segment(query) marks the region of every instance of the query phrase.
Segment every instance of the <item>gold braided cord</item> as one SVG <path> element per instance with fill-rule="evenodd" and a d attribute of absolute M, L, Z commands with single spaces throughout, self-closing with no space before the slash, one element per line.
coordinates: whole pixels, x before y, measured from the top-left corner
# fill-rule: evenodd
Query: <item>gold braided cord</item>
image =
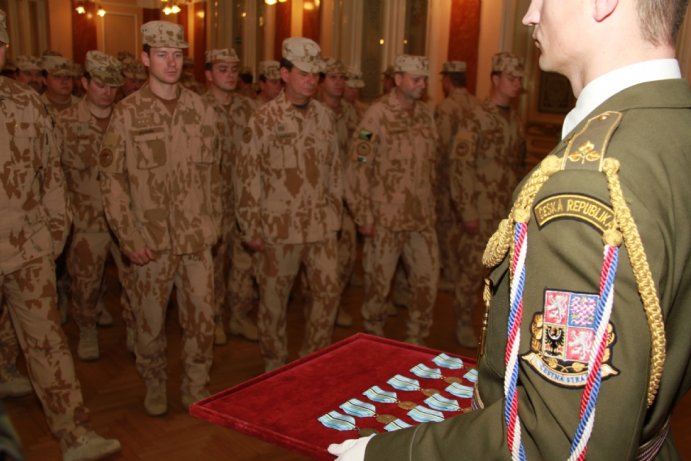
<path fill-rule="evenodd" d="M 482 260 L 484 267 L 493 268 L 503 260 L 507 253 L 512 242 L 513 224 L 516 222 L 527 222 L 529 218 L 529 213 L 534 199 L 538 192 L 551 175 L 560 170 L 561 160 L 554 155 L 549 155 L 541 162 L 539 167 L 535 169 L 519 193 L 518 197 L 513 206 L 508 218 L 501 221 L 498 228 L 489 240 L 485 249 Z"/>
<path fill-rule="evenodd" d="M 615 217 L 615 221 L 623 235 L 624 243 L 628 252 L 634 275 L 647 319 L 651 335 L 651 366 L 648 386 L 647 403 L 649 408 L 653 403 L 660 385 L 666 354 L 666 341 L 664 324 L 661 307 L 641 238 L 631 213 L 625 201 L 617 173 L 620 166 L 619 161 L 613 158 L 605 158 L 603 165 L 603 170 L 606 175 Z"/>

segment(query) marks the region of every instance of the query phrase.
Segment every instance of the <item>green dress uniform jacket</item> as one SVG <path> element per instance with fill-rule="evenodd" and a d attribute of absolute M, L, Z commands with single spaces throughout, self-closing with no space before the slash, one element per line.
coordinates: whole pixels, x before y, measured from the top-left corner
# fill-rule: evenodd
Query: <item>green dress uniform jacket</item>
<path fill-rule="evenodd" d="M 606 157 L 620 160 L 619 176 L 625 198 L 640 233 L 663 314 L 667 345 L 666 361 L 656 399 L 650 408 L 647 404 L 651 349 L 651 335 L 631 267 L 630 254 L 622 244 L 615 284 L 610 336 L 592 435 L 588 445 L 588 461 L 635 459 L 639 446 L 659 434 L 675 405 L 691 386 L 691 337 L 688 333 L 691 311 L 691 214 L 688 209 L 691 198 L 691 92 L 685 80 L 666 80 L 635 85 L 609 98 L 587 118 L 612 110 L 623 114 L 618 126 L 607 138 Z M 548 357 L 557 355 L 539 335 L 544 332 L 539 321 L 552 294 L 597 294 L 603 255 L 602 229 L 611 221 L 611 200 L 603 172 L 569 168 L 552 175 L 535 197 L 530 213 L 523 317 L 519 355 L 519 414 L 522 421 L 522 438 L 528 460 L 566 460 L 579 419 L 579 406 L 583 387 L 569 387 L 563 382 L 578 375 L 568 362 Z M 510 459 L 504 420 L 504 362 L 510 291 L 507 257 L 492 271 L 493 298 L 489 311 L 484 350 L 481 354 L 476 402 L 481 409 L 435 424 L 424 424 L 397 432 L 375 436 L 367 446 L 365 460 L 471 460 Z M 656 460 L 680 459 L 670 436 L 666 437 Z M 570 140 L 586 126 L 584 121 L 558 145 L 552 153 L 562 158 Z M 572 161 L 582 160 L 590 151 L 574 151 Z M 558 213 L 559 203 L 566 208 Z"/>

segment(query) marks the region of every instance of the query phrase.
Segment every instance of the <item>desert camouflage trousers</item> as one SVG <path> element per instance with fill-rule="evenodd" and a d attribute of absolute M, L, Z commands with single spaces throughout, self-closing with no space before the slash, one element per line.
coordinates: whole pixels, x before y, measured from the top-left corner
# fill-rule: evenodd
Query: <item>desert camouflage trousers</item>
<path fill-rule="evenodd" d="M 463 232 L 460 220 L 453 213 L 444 217 L 444 221 L 438 220 L 437 225 L 437 232 L 439 244 L 442 274 L 445 281 L 450 282 L 455 284 L 460 276 L 462 269 L 460 262 L 461 257 L 460 248 L 460 242 Z"/>
<path fill-rule="evenodd" d="M 255 253 L 255 260 L 259 285 L 260 299 L 257 323 L 260 349 L 265 362 L 265 369 L 270 370 L 286 363 L 288 358 L 286 330 L 286 315 L 288 300 L 293 284 L 302 264 L 303 264 L 311 294 L 309 306 L 305 306 L 306 316 L 304 338 L 298 355 L 303 356 L 322 348 L 330 344 L 340 296 L 340 285 L 337 272 L 337 240 L 334 234 L 323 241 L 301 244 L 277 245 L 267 245 L 264 251 Z"/>
<path fill-rule="evenodd" d="M 340 291 L 342 293 L 348 285 L 354 269 L 357 252 L 357 232 L 355 223 L 349 211 L 344 206 L 342 216 L 342 227 L 339 233 L 338 240 L 338 279 L 341 284 Z"/>
<path fill-rule="evenodd" d="M 215 317 L 221 319 L 226 315 L 226 308 L 229 307 L 231 319 L 247 317 L 252 308 L 257 297 L 257 289 L 255 281 L 252 254 L 242 243 L 241 238 L 231 237 L 224 237 L 214 249 L 214 269 Z"/>
<path fill-rule="evenodd" d="M 122 287 L 121 298 L 121 305 L 125 324 L 131 326 L 133 322 L 129 300 L 131 287 L 128 274 L 130 269 L 123 261 L 121 253 L 109 232 L 73 232 L 66 254 L 66 267 L 70 283 L 71 313 L 77 325 L 81 328 L 96 326 L 98 302 L 108 255 L 112 255 L 118 271 L 118 276 Z"/>
<path fill-rule="evenodd" d="M 473 235 L 460 231 L 458 241 L 458 264 L 461 269 L 455 285 L 455 298 L 453 308 L 457 321 L 465 325 L 471 325 L 474 308 L 480 303 L 484 280 L 487 274 L 487 270 L 482 263 L 482 257 L 487 242 L 498 226 L 500 219 L 480 219 L 479 233 Z"/>
<path fill-rule="evenodd" d="M 131 299 L 136 328 L 135 341 L 136 367 L 147 385 L 165 382 L 167 378 L 166 341 L 165 325 L 166 311 L 173 286 L 175 286 L 179 322 L 182 329 L 182 355 L 183 370 L 181 389 L 184 394 L 194 395 L 207 386 L 213 355 L 214 307 L 213 262 L 210 248 L 196 253 L 183 255 L 174 255 L 170 253 L 157 253 L 157 259 L 143 266 L 131 265 L 131 271 L 133 289 Z"/>
<path fill-rule="evenodd" d="M 385 324 L 387 299 L 399 258 L 402 259 L 410 290 L 409 313 L 407 324 L 407 337 L 420 340 L 428 337 L 433 318 L 433 309 L 436 299 L 439 274 L 439 256 L 436 229 L 427 229 L 420 231 L 394 231 L 377 226 L 374 236 L 366 238 L 363 250 L 363 263 L 365 275 L 365 295 L 362 309 L 365 331 L 381 335 Z"/>
<path fill-rule="evenodd" d="M 0 324 L 0 348 L 3 352 L 2 363 L 15 363 L 17 339 L 25 357 L 29 375 L 35 391 L 42 405 L 49 428 L 64 446 L 69 446 L 89 428 L 89 415 L 84 403 L 80 384 L 76 376 L 73 360 L 60 321 L 57 303 L 55 264 L 49 255 L 29 262 L 22 268 L 12 273 L 0 275 L 0 302 L 3 308 Z M 8 341 L 15 345 L 6 347 Z M 4 354 L 9 350 L 10 358 Z"/>

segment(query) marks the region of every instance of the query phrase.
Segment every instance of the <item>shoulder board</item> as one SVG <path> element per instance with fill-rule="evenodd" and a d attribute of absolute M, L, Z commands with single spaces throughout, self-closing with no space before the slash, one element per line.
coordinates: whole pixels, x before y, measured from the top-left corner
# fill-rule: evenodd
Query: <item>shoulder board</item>
<path fill-rule="evenodd" d="M 621 121 L 622 112 L 608 111 L 591 118 L 587 122 L 581 131 L 575 134 L 568 144 L 563 160 L 562 169 L 576 169 L 596 171 L 602 171 L 602 165 L 610 139 Z"/>

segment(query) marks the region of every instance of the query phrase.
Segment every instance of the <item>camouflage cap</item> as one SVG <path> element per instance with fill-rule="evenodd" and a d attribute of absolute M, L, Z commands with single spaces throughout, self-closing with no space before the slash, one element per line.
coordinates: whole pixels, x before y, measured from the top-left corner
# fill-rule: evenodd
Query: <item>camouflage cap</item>
<path fill-rule="evenodd" d="M 304 72 L 315 73 L 321 72 L 323 67 L 323 61 L 321 57 L 321 50 L 318 44 L 311 39 L 300 37 L 291 37 L 284 40 L 282 44 L 282 57 L 290 62 L 296 67 Z"/>
<path fill-rule="evenodd" d="M 7 27 L 6 17 L 6 13 L 2 10 L 0 10 L 0 42 L 7 44 L 9 44 L 9 37 Z"/>
<path fill-rule="evenodd" d="M 240 61 L 234 49 L 223 48 L 225 49 L 213 49 L 205 51 L 205 64 L 224 63 L 239 63 Z"/>
<path fill-rule="evenodd" d="M 394 72 L 403 72 L 419 76 L 429 76 L 429 62 L 428 57 L 412 55 L 398 55 L 394 62 Z"/>
<path fill-rule="evenodd" d="M 49 55 L 44 55 L 41 59 L 41 69 L 54 76 L 73 76 L 73 66 L 72 62 L 63 56 Z"/>
<path fill-rule="evenodd" d="M 122 64 L 114 57 L 105 53 L 96 50 L 92 50 L 87 52 L 86 56 L 85 69 L 95 81 L 103 85 L 114 87 L 120 87 L 123 83 L 122 68 Z"/>
<path fill-rule="evenodd" d="M 280 66 L 279 61 L 267 60 L 259 62 L 258 69 L 258 74 L 261 78 L 262 75 L 266 80 L 276 80 L 281 78 L 280 73 Z"/>
<path fill-rule="evenodd" d="M 332 57 L 324 58 L 323 64 L 323 68 L 322 72 L 326 74 L 341 74 L 346 75 L 347 71 L 344 65 L 338 60 Z"/>
<path fill-rule="evenodd" d="M 444 74 L 451 73 L 462 73 L 467 71 L 467 64 L 463 61 L 458 61 L 452 60 L 454 61 L 447 61 L 442 65 L 442 69 L 440 73 Z"/>
<path fill-rule="evenodd" d="M 346 74 L 346 86 L 353 88 L 364 88 L 365 84 L 363 79 L 362 74 L 359 69 L 354 68 L 350 67 Z"/>
<path fill-rule="evenodd" d="M 141 26 L 140 30 L 143 36 L 143 43 L 153 48 L 174 48 L 185 49 L 189 47 L 188 43 L 184 41 L 184 35 L 182 26 L 168 21 L 154 20 L 146 23 Z"/>
<path fill-rule="evenodd" d="M 140 62 L 133 59 L 128 59 L 122 62 L 122 74 L 127 78 L 137 80 L 146 80 L 148 76 L 147 70 L 143 63 Z"/>
<path fill-rule="evenodd" d="M 135 59 L 134 55 L 130 52 L 124 51 L 119 51 L 116 58 L 122 62 L 129 60 L 135 60 Z"/>
<path fill-rule="evenodd" d="M 31 56 L 24 55 L 20 55 L 15 59 L 15 63 L 17 67 L 20 71 L 30 71 L 41 70 L 40 62 L 38 58 Z"/>
<path fill-rule="evenodd" d="M 510 52 L 500 52 L 492 56 L 492 72 L 506 72 L 516 77 L 522 77 L 524 74 L 524 65 L 522 59 Z"/>

